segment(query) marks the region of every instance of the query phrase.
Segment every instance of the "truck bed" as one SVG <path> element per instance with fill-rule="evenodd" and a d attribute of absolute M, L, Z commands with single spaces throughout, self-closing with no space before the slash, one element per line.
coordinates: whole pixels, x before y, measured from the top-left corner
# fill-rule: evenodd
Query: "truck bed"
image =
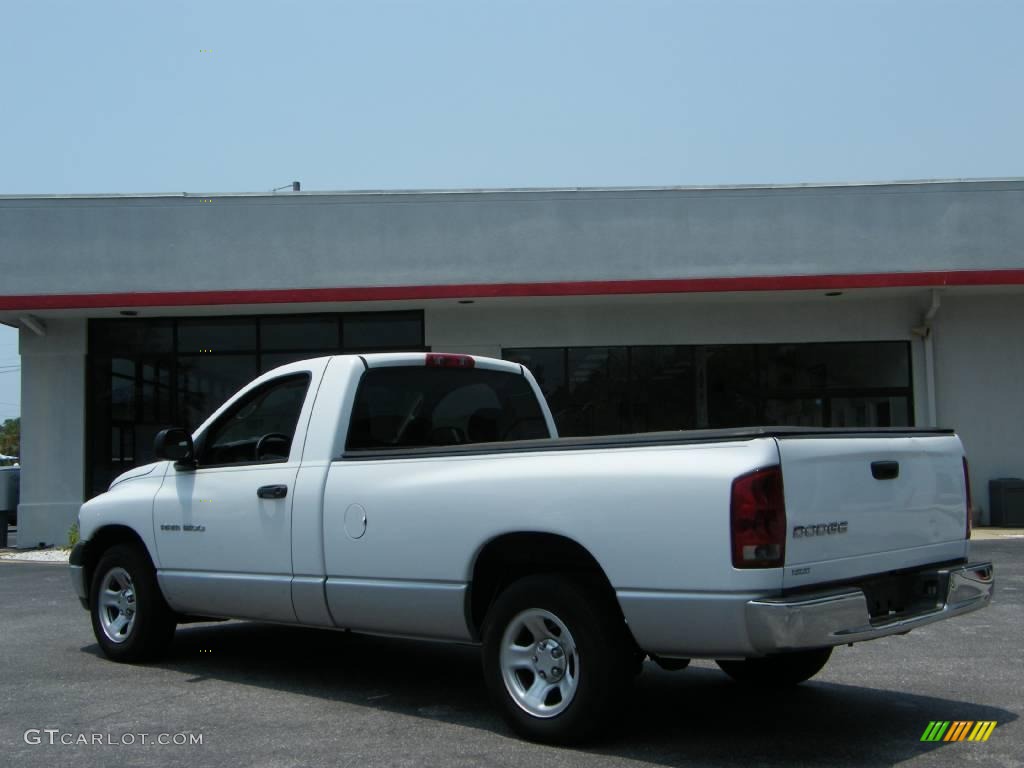
<path fill-rule="evenodd" d="M 954 435 L 954 430 L 946 428 L 911 428 L 901 427 L 879 428 L 836 428 L 777 426 L 754 426 L 750 427 L 698 430 L 682 430 L 583 437 L 565 437 L 503 442 L 412 448 L 354 451 L 347 451 L 338 458 L 348 460 L 482 454 L 611 449 L 742 441 L 763 438 L 867 438 L 890 437 L 941 436 Z"/>

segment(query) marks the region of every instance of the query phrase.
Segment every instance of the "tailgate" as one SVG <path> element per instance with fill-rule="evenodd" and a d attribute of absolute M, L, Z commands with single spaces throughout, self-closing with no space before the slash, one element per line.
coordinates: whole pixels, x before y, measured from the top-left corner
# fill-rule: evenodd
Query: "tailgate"
<path fill-rule="evenodd" d="M 784 588 L 834 581 L 932 563 L 954 560 L 966 557 L 966 493 L 961 442 L 955 435 L 860 436 L 839 434 L 834 436 L 782 437 L 778 439 L 783 477 L 787 525 Z"/>

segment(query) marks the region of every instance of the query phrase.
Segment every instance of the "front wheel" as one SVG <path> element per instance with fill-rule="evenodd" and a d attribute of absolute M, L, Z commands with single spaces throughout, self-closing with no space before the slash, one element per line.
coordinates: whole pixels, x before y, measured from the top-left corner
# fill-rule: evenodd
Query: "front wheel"
<path fill-rule="evenodd" d="M 827 648 L 781 653 L 764 657 L 739 660 L 721 660 L 715 661 L 721 669 L 738 682 L 759 687 L 790 687 L 806 681 L 818 673 L 825 665 L 831 656 L 832 647 Z"/>
<path fill-rule="evenodd" d="M 512 729 L 525 738 L 546 743 L 577 743 L 595 734 L 624 702 L 631 677 L 631 664 L 634 655 L 623 620 L 611 598 L 587 580 L 553 575 L 523 577 L 502 592 L 487 614 L 483 631 L 483 660 L 486 683 L 493 699 Z"/>
<path fill-rule="evenodd" d="M 166 647 L 174 634 L 176 622 L 159 589 L 154 569 L 147 556 L 136 547 L 128 545 L 117 545 L 105 551 L 95 569 L 91 589 L 90 610 L 94 634 L 104 654 L 113 661 L 132 662 L 156 658 Z"/>

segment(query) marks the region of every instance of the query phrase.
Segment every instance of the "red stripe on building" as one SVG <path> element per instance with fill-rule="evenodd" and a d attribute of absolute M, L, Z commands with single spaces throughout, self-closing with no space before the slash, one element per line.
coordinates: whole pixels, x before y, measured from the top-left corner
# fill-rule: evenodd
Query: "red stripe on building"
<path fill-rule="evenodd" d="M 493 298 L 491 297 L 581 296 L 820 290 L 845 290 L 875 288 L 1024 285 L 1024 269 L 925 272 L 699 278 L 674 279 L 432 285 L 199 291 L 23 295 L 0 296 L 0 310 L 92 309 L 99 308 L 242 305 L 250 304 L 301 303 Z"/>

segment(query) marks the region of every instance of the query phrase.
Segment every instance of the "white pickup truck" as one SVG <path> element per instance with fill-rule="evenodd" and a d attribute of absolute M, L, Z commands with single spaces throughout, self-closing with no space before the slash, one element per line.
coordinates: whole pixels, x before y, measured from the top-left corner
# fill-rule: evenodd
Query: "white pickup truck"
<path fill-rule="evenodd" d="M 789 686 L 817 674 L 835 646 L 901 633 L 988 605 L 994 585 L 991 563 L 969 564 L 970 506 L 967 467 L 960 441 L 951 431 L 761 428 L 558 439 L 552 416 L 531 373 L 516 363 L 465 355 L 399 353 L 326 357 L 293 363 L 264 374 L 225 403 L 193 434 L 170 428 L 156 438 L 158 462 L 131 470 L 80 509 L 81 541 L 71 553 L 71 579 L 105 655 L 119 662 L 153 658 L 168 644 L 177 623 L 214 618 L 236 618 L 482 645 L 485 682 L 510 725 L 527 738 L 551 742 L 580 741 L 593 733 L 625 698 L 626 689 L 646 656 L 667 668 L 683 668 L 693 656 L 714 659 L 736 681 Z"/>

